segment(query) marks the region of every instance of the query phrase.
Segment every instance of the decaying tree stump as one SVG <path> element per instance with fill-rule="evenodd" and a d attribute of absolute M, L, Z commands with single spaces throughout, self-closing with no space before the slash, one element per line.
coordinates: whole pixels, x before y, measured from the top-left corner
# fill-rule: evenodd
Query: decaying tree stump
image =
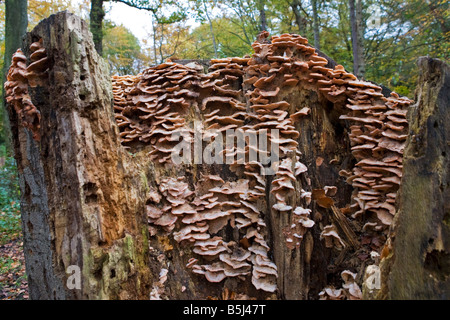
<path fill-rule="evenodd" d="M 383 288 L 378 296 L 391 299 L 450 299 L 450 246 L 449 242 L 450 226 L 449 222 L 450 207 L 449 173 L 450 133 L 449 129 L 450 117 L 450 67 L 440 60 L 423 57 L 417 60 L 420 72 L 416 97 L 416 103 L 409 112 L 410 131 L 403 160 L 403 178 L 399 194 L 398 211 L 391 236 L 383 251 L 382 272 Z"/>
<path fill-rule="evenodd" d="M 144 217 L 145 191 L 138 163 L 120 147 L 117 128 L 113 124 L 111 84 L 106 64 L 96 53 L 86 23 L 68 12 L 51 16 L 42 22 L 27 36 L 23 50 L 26 56 L 40 40 L 46 52 L 45 68 L 38 86 L 29 89 L 33 104 L 40 114 L 39 127 L 34 121 L 24 129 L 17 113 L 10 109 L 14 141 L 15 154 L 20 174 L 21 200 L 26 266 L 31 299 L 53 299 L 148 298 L 151 276 L 148 266 L 148 240 Z M 67 283 L 69 266 L 80 267 L 82 289 L 68 288 Z"/>
<path fill-rule="evenodd" d="M 381 87 L 361 80 L 321 56 L 299 35 L 269 36 L 263 32 L 253 46 L 255 53 L 250 57 L 212 60 L 207 74 L 195 62 L 184 65 L 169 61 L 145 70 L 138 76 L 110 77 L 105 63 L 96 53 L 86 23 L 70 13 L 62 12 L 45 19 L 27 36 L 23 49 L 14 56 L 6 87 L 21 185 L 24 244 L 31 299 L 48 299 L 360 299 L 366 266 L 378 267 L 379 257 L 395 215 L 395 202 L 402 175 L 403 148 L 408 134 L 406 112 L 411 101 L 393 94 L 389 97 L 383 96 Z M 247 136 L 245 148 L 238 149 L 239 135 Z M 251 144 L 251 138 L 266 142 L 265 148 L 260 144 Z M 77 267 L 81 273 L 79 287 L 75 279 Z M 266 159 L 274 150 L 279 150 L 278 157 Z M 227 146 L 227 138 L 233 134 L 235 139 Z M 222 143 L 222 152 L 214 148 Z M 208 155 L 216 160 L 208 163 Z"/>

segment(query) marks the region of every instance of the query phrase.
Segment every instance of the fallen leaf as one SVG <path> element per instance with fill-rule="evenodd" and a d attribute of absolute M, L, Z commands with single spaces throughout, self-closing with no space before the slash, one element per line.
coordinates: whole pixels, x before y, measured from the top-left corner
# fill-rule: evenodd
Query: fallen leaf
<path fill-rule="evenodd" d="M 250 244 L 247 238 L 244 237 L 244 239 L 243 237 L 240 241 L 240 245 L 241 244 L 243 248 L 248 249 L 249 246 L 250 248 Z"/>
<path fill-rule="evenodd" d="M 315 200 L 318 205 L 324 208 L 329 208 L 334 204 L 334 200 L 331 198 L 325 195 L 325 191 L 322 189 L 313 189 L 312 194 L 312 199 Z"/>

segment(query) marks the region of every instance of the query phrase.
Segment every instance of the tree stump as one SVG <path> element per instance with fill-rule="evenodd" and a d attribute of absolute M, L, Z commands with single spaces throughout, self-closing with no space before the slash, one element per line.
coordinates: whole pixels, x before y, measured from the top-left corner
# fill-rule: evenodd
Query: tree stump
<path fill-rule="evenodd" d="M 211 60 L 208 74 L 196 63 L 178 64 L 170 61 L 147 69 L 139 76 L 110 76 L 105 62 L 97 55 L 86 23 L 70 13 L 62 12 L 43 20 L 27 37 L 22 52 L 15 55 L 6 86 L 22 195 L 21 202 L 26 263 L 31 299 L 360 299 L 365 267 L 376 265 L 394 215 L 393 205 L 400 182 L 403 149 L 408 130 L 406 111 L 411 101 L 393 94 L 389 97 L 383 96 L 381 87 L 358 79 L 343 68 L 323 57 L 300 36 L 287 34 L 270 38 L 264 31 L 253 45 L 255 53 L 250 57 Z"/>
<path fill-rule="evenodd" d="M 40 141 L 33 132 L 18 124 L 17 114 L 10 109 L 16 159 L 20 173 L 21 205 L 27 273 L 31 299 L 109 299 L 148 298 L 151 275 L 148 266 L 148 239 L 144 216 L 145 189 L 141 181 L 139 166 L 120 145 L 111 106 L 111 83 L 106 64 L 96 53 L 87 24 L 74 15 L 63 12 L 42 21 L 32 32 L 28 33 L 24 45 L 24 53 L 29 57 L 31 44 L 41 41 L 47 56 L 48 69 L 41 84 L 29 90 L 33 103 L 40 113 Z M 82 280 L 80 288 L 68 288 L 71 273 L 70 265 L 79 268 Z"/>

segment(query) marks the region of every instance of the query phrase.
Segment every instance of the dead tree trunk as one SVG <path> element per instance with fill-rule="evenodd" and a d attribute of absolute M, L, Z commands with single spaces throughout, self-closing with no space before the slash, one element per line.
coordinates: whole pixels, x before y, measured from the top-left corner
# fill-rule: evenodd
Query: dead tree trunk
<path fill-rule="evenodd" d="M 382 289 L 379 297 L 391 299 L 450 299 L 450 246 L 449 242 L 450 230 L 449 222 L 450 184 L 449 170 L 450 166 L 449 157 L 450 149 L 449 145 L 450 133 L 449 129 L 450 115 L 449 104 L 450 67 L 440 60 L 423 57 L 418 60 L 420 73 L 416 95 L 417 103 L 409 110 L 410 134 L 406 145 L 403 163 L 403 178 L 399 194 L 398 211 L 390 239 L 383 251 L 382 272 Z"/>
<path fill-rule="evenodd" d="M 148 270 L 148 239 L 143 217 L 145 192 L 141 177 L 138 173 L 138 166 L 120 146 L 117 128 L 113 123 L 111 85 L 107 65 L 96 53 L 87 24 L 72 14 L 62 12 L 43 21 L 29 34 L 23 46 L 25 55 L 30 56 L 41 41 L 46 53 L 46 60 L 41 60 L 40 85 L 29 88 L 33 103 L 40 114 L 40 123 L 31 130 L 22 126 L 17 113 L 9 109 L 13 125 L 14 149 L 20 175 L 22 217 L 24 237 L 24 247 L 30 295 L 32 299 L 111 299 L 144 298 L 148 297 L 150 278 Z M 44 55 L 39 50 L 39 59 Z"/>
<path fill-rule="evenodd" d="M 317 299 L 360 299 L 365 266 L 376 263 L 376 254 L 382 247 L 395 212 L 393 204 L 400 181 L 403 144 L 408 128 L 405 117 L 409 100 L 396 96 L 384 97 L 379 86 L 362 81 L 319 55 L 304 37 L 288 34 L 267 38 L 267 32 L 261 33 L 252 57 L 213 59 L 206 75 L 200 65 L 169 62 L 147 69 L 138 76 L 114 76 L 111 83 L 105 63 L 96 52 L 86 24 L 72 14 L 60 13 L 41 22 L 27 37 L 23 53 L 15 54 L 6 85 L 15 149 L 21 181 L 25 255 L 31 298 L 72 299 L 236 299 L 240 298 Z M 77 267 L 80 271 L 80 287 L 76 280 Z M 254 137 L 260 144 L 251 144 Z"/>

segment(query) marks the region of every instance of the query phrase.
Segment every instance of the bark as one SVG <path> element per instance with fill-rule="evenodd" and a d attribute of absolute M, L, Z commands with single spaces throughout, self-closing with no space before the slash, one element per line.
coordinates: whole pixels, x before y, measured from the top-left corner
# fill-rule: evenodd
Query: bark
<path fill-rule="evenodd" d="M 111 84 L 107 64 L 96 52 L 87 24 L 72 14 L 62 12 L 45 19 L 27 36 L 24 46 L 24 52 L 28 57 L 30 44 L 42 39 L 50 63 L 47 83 L 32 89 L 30 93 L 34 104 L 40 111 L 41 141 L 34 140 L 30 131 L 18 124 L 16 113 L 10 108 L 9 112 L 12 123 L 15 155 L 18 166 L 21 191 L 21 204 L 26 268 L 31 299 L 136 299 L 148 297 L 150 275 L 147 263 L 148 257 L 148 238 L 143 222 L 145 190 L 142 181 L 143 172 L 119 144 L 117 127 L 113 125 Z M 81 270 L 81 288 L 71 286 L 73 268 Z"/>
<path fill-rule="evenodd" d="M 358 62 L 359 63 L 358 68 L 358 73 L 354 74 L 360 79 L 364 79 L 365 72 L 365 68 L 364 45 L 364 26 L 363 15 L 362 0 L 356 0 L 355 16 L 356 20 L 357 32 Z"/>
<path fill-rule="evenodd" d="M 214 31 L 212 21 L 209 15 L 205 0 L 203 0 L 203 4 L 205 12 L 205 14 L 207 18 L 209 26 L 213 44 L 214 53 L 214 57 L 216 58 L 218 57 L 218 53 L 216 40 Z"/>
<path fill-rule="evenodd" d="M 267 23 L 265 7 L 265 1 L 261 0 L 259 0 L 258 5 L 259 14 L 260 24 L 260 31 L 267 31 Z"/>
<path fill-rule="evenodd" d="M 27 14 L 27 0 L 6 0 L 5 5 L 5 10 L 6 14 L 5 19 L 5 44 L 4 67 L 4 71 L 7 71 L 11 63 L 11 59 L 14 52 L 20 47 L 22 43 L 23 37 L 25 35 L 28 23 Z M 4 82 L 6 78 L 6 74 L 5 73 L 2 78 Z"/>
<path fill-rule="evenodd" d="M 6 79 L 6 75 L 10 65 L 13 53 L 21 46 L 24 34 L 25 35 L 28 23 L 27 14 L 27 0 L 6 0 L 5 5 L 5 43 L 4 64 L 3 74 L 1 80 L 2 89 Z M 7 149 L 9 149 L 10 141 L 10 131 L 8 119 L 6 115 L 6 107 L 4 90 L 2 90 L 2 109 L 0 112 L 3 113 L 4 128 L 3 128 L 6 140 Z"/>
<path fill-rule="evenodd" d="M 300 4 L 299 0 L 295 0 L 290 3 L 290 4 L 295 16 L 295 20 L 298 27 L 299 33 L 300 35 L 304 34 L 305 30 L 304 28 L 304 24 L 300 9 Z"/>
<path fill-rule="evenodd" d="M 350 19 L 351 29 L 352 48 L 353 56 L 353 72 L 357 77 L 360 73 L 359 66 L 360 66 L 360 62 L 359 60 L 360 56 L 359 52 L 358 33 L 358 26 L 356 14 L 355 4 L 355 0 L 349 0 Z"/>
<path fill-rule="evenodd" d="M 449 214 L 450 192 L 449 188 L 450 176 L 449 146 L 450 130 L 448 124 L 450 120 L 450 111 L 448 105 L 450 98 L 450 67 L 442 61 L 426 57 L 417 60 L 420 74 L 416 91 L 416 103 L 409 112 L 410 132 L 406 145 L 403 163 L 403 176 L 397 206 L 397 215 L 388 244 L 383 251 L 382 272 L 382 289 L 377 297 L 388 299 L 439 299 L 448 300 L 450 296 L 450 248 L 449 237 L 450 233 Z"/>
<path fill-rule="evenodd" d="M 318 8 L 318 0 L 312 0 L 313 14 L 313 23 L 314 41 L 314 45 L 319 51 L 320 49 L 320 29 L 319 25 Z"/>
<path fill-rule="evenodd" d="M 156 40 L 157 36 L 156 34 L 158 25 L 154 16 L 152 19 L 152 27 L 153 35 L 152 33 L 153 47 L 154 60 L 155 64 L 156 64 L 158 60 L 157 55 L 157 45 Z"/>
<path fill-rule="evenodd" d="M 349 0 L 350 19 L 351 29 L 351 33 L 353 56 L 353 72 L 359 79 L 364 79 L 365 71 L 364 44 L 364 29 L 362 11 L 362 0 L 356 0 L 356 5 L 354 0 Z"/>
<path fill-rule="evenodd" d="M 102 45 L 103 35 L 103 19 L 105 15 L 103 8 L 103 0 L 91 0 L 90 21 L 90 31 L 92 32 L 94 44 L 98 54 L 101 56 L 103 47 Z"/>

